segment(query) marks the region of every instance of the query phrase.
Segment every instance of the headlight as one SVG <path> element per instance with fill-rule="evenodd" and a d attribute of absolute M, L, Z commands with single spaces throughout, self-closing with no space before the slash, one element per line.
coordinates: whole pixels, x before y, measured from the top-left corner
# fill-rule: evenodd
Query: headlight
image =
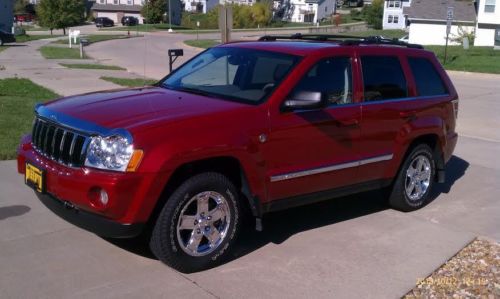
<path fill-rule="evenodd" d="M 91 138 L 89 145 L 85 162 L 85 166 L 109 170 L 120 171 L 125 172 L 134 152 L 133 145 L 129 143 L 127 139 L 121 136 L 114 136 L 106 137 L 96 136 Z"/>

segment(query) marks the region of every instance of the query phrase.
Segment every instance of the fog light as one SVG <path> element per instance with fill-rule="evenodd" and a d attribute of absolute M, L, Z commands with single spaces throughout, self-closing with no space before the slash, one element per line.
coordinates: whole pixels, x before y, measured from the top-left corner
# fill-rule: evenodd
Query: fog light
<path fill-rule="evenodd" d="M 103 189 L 101 189 L 100 192 L 100 198 L 99 198 L 102 205 L 106 206 L 108 202 L 108 196 L 107 192 Z"/>
<path fill-rule="evenodd" d="M 88 198 L 92 206 L 97 209 L 101 210 L 105 209 L 107 205 L 109 202 L 109 197 L 107 192 L 103 189 L 99 187 L 94 187 L 89 190 L 88 194 Z"/>

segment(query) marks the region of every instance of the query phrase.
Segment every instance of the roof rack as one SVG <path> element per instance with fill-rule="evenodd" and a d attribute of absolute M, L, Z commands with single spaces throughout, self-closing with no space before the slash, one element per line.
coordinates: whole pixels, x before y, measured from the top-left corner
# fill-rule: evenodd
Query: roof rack
<path fill-rule="evenodd" d="M 343 35 L 321 34 L 306 34 L 296 33 L 291 35 L 266 35 L 259 38 L 259 41 L 293 40 L 321 41 L 337 41 L 343 45 L 356 45 L 365 44 L 388 45 L 392 45 L 410 48 L 423 49 L 423 46 L 418 44 L 412 44 L 401 41 L 395 38 L 391 39 L 386 38 L 379 36 L 370 36 L 366 37 Z"/>

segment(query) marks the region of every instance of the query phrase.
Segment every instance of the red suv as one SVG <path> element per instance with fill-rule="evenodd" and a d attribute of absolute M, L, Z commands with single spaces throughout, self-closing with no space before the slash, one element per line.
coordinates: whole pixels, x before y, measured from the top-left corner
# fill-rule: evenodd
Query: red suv
<path fill-rule="evenodd" d="M 443 182 L 446 162 L 450 159 L 457 140 L 455 128 L 458 105 L 457 91 L 433 53 L 418 46 L 392 40 L 320 35 L 295 35 L 290 36 L 267 36 L 258 41 L 229 43 L 206 50 L 151 87 L 99 92 L 65 98 L 36 106 L 33 132 L 22 139 L 18 154 L 18 170 L 46 206 L 67 221 L 102 236 L 113 237 L 134 237 L 143 232 L 149 237 L 151 250 L 161 261 L 183 272 L 198 271 L 218 264 L 230 250 L 241 227 L 245 210 L 256 219 L 256 229 L 262 230 L 261 217 L 269 212 L 372 189 L 389 187 L 388 200 L 391 207 L 406 212 L 425 206 L 434 182 Z"/>

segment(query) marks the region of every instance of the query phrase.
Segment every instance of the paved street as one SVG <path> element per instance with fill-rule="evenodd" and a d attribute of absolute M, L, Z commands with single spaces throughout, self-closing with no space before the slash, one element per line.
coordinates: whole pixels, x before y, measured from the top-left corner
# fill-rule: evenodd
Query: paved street
<path fill-rule="evenodd" d="M 38 49 L 43 46 L 48 44 L 57 38 L 34 41 L 12 45 L 0 53 L 0 79 L 16 77 L 23 78 L 28 78 L 36 83 L 52 90 L 61 95 L 65 96 L 99 90 L 119 88 L 122 87 L 100 79 L 101 76 L 136 78 L 139 76 L 126 71 L 105 70 L 71 69 L 60 65 L 60 63 L 98 63 L 100 62 L 92 59 L 78 59 L 74 60 L 64 59 L 47 59 L 43 58 Z"/>
<path fill-rule="evenodd" d="M 60 219 L 41 204 L 16 172 L 16 161 L 0 161 L 0 298 L 146 298 L 150 297 L 245 298 L 302 298 L 398 298 L 414 287 L 417 279 L 424 278 L 477 236 L 485 236 L 500 241 L 500 204 L 497 197 L 500 192 L 500 162 L 497 156 L 500 151 L 500 103 L 498 99 L 500 76 L 451 72 L 451 76 L 461 96 L 459 116 L 459 141 L 454 156 L 448 164 L 447 182 L 436 187 L 434 200 L 423 209 L 408 214 L 387 209 L 380 192 L 370 192 L 276 213 L 264 219 L 264 232 L 248 231 L 240 240 L 232 261 L 214 269 L 187 275 L 176 272 L 154 259 L 144 245 L 128 240 L 106 240 L 71 225 Z M 169 48 L 177 47 L 184 37 L 179 34 L 169 37 L 147 40 L 147 76 L 157 78 L 161 70 L 165 74 L 169 66 L 159 58 Z M 144 42 L 138 37 L 109 56 L 107 64 L 120 65 L 140 74 L 142 60 L 129 54 L 144 48 Z M 93 57 L 102 61 L 106 46 L 120 46 L 123 41 L 116 40 L 96 44 L 89 47 Z M 37 77 L 27 68 L 24 73 L 38 83 L 58 86 L 51 70 Z M 96 81 L 82 72 L 82 84 L 90 88 Z M 1 55 L 17 55 L 7 48 Z M 188 55 L 196 52 L 189 48 Z"/>

